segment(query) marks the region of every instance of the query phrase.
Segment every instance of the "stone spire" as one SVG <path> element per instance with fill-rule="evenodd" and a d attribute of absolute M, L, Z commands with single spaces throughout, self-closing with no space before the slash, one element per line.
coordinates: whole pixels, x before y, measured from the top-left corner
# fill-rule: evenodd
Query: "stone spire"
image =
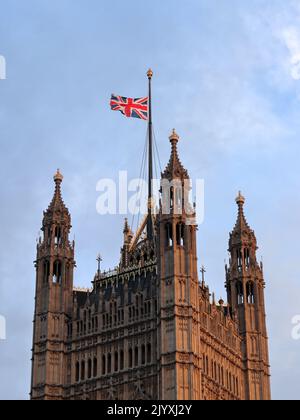
<path fill-rule="evenodd" d="M 133 233 L 129 225 L 128 220 L 126 217 L 124 224 L 124 231 L 123 229 L 124 237 L 124 243 L 128 243 L 130 244 L 133 237 Z"/>
<path fill-rule="evenodd" d="M 44 222 L 48 222 L 53 220 L 55 218 L 59 218 L 60 220 L 64 220 L 67 224 L 71 225 L 71 219 L 69 211 L 64 202 L 62 196 L 61 189 L 61 185 L 63 181 L 63 176 L 58 169 L 55 175 L 54 174 L 55 189 L 53 198 L 47 210 L 44 214 Z"/>
<path fill-rule="evenodd" d="M 250 227 L 245 216 L 244 211 L 244 205 L 246 201 L 245 197 L 243 196 L 241 192 L 239 192 L 236 201 L 238 208 L 238 214 L 236 223 L 231 235 L 233 237 L 239 237 L 247 235 L 249 237 L 255 238 L 255 236 L 254 232 Z"/>
<path fill-rule="evenodd" d="M 168 164 L 165 170 L 162 175 L 162 178 L 165 179 L 171 180 L 176 179 L 189 179 L 189 175 L 188 172 L 183 166 L 181 162 L 178 154 L 177 145 L 180 138 L 175 129 L 173 129 L 173 131 L 170 137 L 169 137 L 172 147 L 171 152 L 171 156 Z"/>

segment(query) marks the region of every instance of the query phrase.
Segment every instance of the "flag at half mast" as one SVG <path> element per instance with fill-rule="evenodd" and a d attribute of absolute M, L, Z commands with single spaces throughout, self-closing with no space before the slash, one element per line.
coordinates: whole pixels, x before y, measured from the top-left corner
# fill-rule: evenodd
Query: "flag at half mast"
<path fill-rule="evenodd" d="M 112 94 L 110 104 L 112 111 L 120 111 L 124 115 L 129 118 L 136 118 L 144 120 L 148 120 L 149 108 L 149 97 L 139 98 L 129 98 L 121 96 L 113 95 Z"/>
<path fill-rule="evenodd" d="M 138 98 L 130 98 L 119 96 L 113 94 L 111 98 L 110 104 L 112 111 L 119 111 L 128 118 L 132 117 L 148 121 L 148 206 L 147 229 L 147 238 L 152 241 L 154 232 L 152 213 L 153 207 L 152 203 L 153 201 L 153 136 L 152 113 L 152 87 L 151 82 L 153 75 L 153 71 L 149 68 L 147 75 L 149 86 L 149 93 L 148 97 Z"/>

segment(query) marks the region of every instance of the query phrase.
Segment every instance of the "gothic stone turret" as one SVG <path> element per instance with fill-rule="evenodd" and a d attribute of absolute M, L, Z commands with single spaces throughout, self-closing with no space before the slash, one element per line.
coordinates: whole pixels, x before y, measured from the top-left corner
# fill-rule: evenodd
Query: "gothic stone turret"
<path fill-rule="evenodd" d="M 244 214 L 244 207 L 245 199 L 240 192 L 236 200 L 238 207 L 238 216 L 236 224 L 233 231 L 230 236 L 229 247 L 230 257 L 230 265 L 226 269 L 227 278 L 226 285 L 228 296 L 228 301 L 232 312 L 237 318 L 239 325 L 240 334 L 243 340 L 243 349 L 246 389 L 246 399 L 253 400 L 267 400 L 271 398 L 270 391 L 270 379 L 269 366 L 268 343 L 264 295 L 265 282 L 264 281 L 262 264 L 258 264 L 256 255 L 257 249 L 257 242 L 254 231 L 249 227 Z"/>
<path fill-rule="evenodd" d="M 179 137 L 174 130 L 170 138 L 172 149 L 170 160 L 166 169 L 162 176 L 162 194 L 160 210 L 157 222 L 158 228 L 158 269 L 160 285 L 159 307 L 160 321 L 159 329 L 160 345 L 160 353 L 159 357 L 161 369 L 160 376 L 160 392 L 162 399 L 173 400 L 194 400 L 201 399 L 201 376 L 200 343 L 199 304 L 197 265 L 196 234 L 197 226 L 190 223 L 191 215 L 193 220 L 196 214 L 190 212 L 191 207 L 188 202 L 188 197 L 190 182 L 188 174 L 179 160 L 177 148 Z"/>
<path fill-rule="evenodd" d="M 68 332 L 69 323 L 72 315 L 73 303 L 73 270 L 75 265 L 74 256 L 74 243 L 69 243 L 69 235 L 71 227 L 71 220 L 69 212 L 62 199 L 61 191 L 62 176 L 58 170 L 54 178 L 55 190 L 53 200 L 44 215 L 42 231 L 43 235 L 37 247 L 36 272 L 36 292 L 34 325 L 32 386 L 31 399 L 63 399 L 63 385 L 66 380 L 66 372 L 65 367 L 69 365 L 64 355 Z"/>

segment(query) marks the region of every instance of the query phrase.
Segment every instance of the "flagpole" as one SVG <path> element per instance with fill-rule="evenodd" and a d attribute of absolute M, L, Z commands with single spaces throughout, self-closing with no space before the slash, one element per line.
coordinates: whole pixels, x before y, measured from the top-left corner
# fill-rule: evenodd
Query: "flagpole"
<path fill-rule="evenodd" d="M 148 122 L 149 146 L 148 144 L 149 150 L 149 157 L 148 180 L 148 213 L 147 230 L 147 234 L 148 240 L 153 240 L 153 225 L 152 218 L 153 184 L 153 138 L 152 115 L 152 83 L 153 72 L 150 68 L 147 73 L 149 84 L 149 115 Z"/>

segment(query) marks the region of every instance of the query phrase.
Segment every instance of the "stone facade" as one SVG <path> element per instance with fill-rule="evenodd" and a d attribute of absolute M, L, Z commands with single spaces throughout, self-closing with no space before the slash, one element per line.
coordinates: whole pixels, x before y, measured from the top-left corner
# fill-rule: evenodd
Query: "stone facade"
<path fill-rule="evenodd" d="M 170 161 L 161 179 L 171 184 L 167 201 L 170 212 L 163 211 L 165 200 L 161 201 L 159 211 L 153 216 L 154 240 L 148 240 L 145 232 L 147 218 L 134 236 L 126 220 L 120 263 L 116 269 L 108 273 L 97 271 L 91 290 L 80 290 L 73 287 L 74 255 L 75 244 L 69 241 L 71 218 L 61 196 L 62 175 L 58 171 L 54 178 L 55 190 L 53 199 L 43 218 L 43 235 L 37 247 L 36 272 L 36 298 L 34 320 L 31 398 L 35 400 L 267 400 L 271 399 L 267 332 L 265 315 L 263 267 L 256 262 L 257 245 L 255 235 L 248 225 L 244 213 L 244 199 L 241 194 L 237 198 L 238 218 L 229 242 L 230 261 L 226 269 L 226 284 L 228 303 L 216 302 L 203 278 L 198 280 L 196 226 L 190 221 L 195 219 L 195 208 L 186 204 L 186 193 L 177 194 L 178 184 L 185 191 L 190 177 L 180 162 L 177 149 L 178 136 L 174 131 L 170 138 L 172 149 Z"/>

